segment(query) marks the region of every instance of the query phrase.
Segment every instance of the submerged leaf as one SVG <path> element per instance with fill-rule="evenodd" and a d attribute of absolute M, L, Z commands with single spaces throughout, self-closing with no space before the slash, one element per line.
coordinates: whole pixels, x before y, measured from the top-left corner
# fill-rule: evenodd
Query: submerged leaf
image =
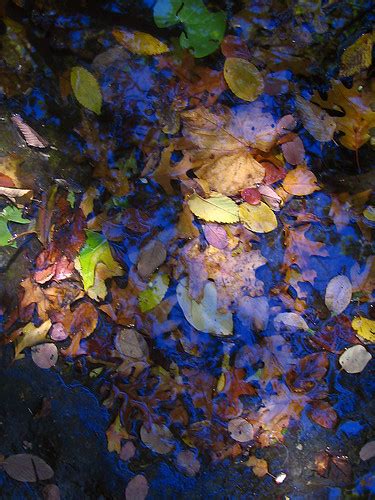
<path fill-rule="evenodd" d="M 339 362 L 343 369 L 348 373 L 359 373 L 363 371 L 363 370 L 372 358 L 372 355 L 366 350 L 364 346 L 360 345 L 354 345 L 346 350 L 339 358 Z"/>
<path fill-rule="evenodd" d="M 224 66 L 224 77 L 229 87 L 236 96 L 244 100 L 252 102 L 257 99 L 259 95 L 263 92 L 264 86 L 263 79 L 258 69 L 251 63 L 245 59 L 234 57 L 230 57 L 226 59 Z"/>
<path fill-rule="evenodd" d="M 254 474 L 258 477 L 263 477 L 268 474 L 268 464 L 266 460 L 262 459 L 258 459 L 258 458 L 254 456 L 250 456 L 248 460 L 244 463 L 249 467 L 252 467 L 253 471 Z"/>
<path fill-rule="evenodd" d="M 29 323 L 20 329 L 22 333 L 15 341 L 15 359 L 21 359 L 23 356 L 22 352 L 25 348 L 34 346 L 38 344 L 43 342 L 46 338 L 48 332 L 52 325 L 50 320 L 47 320 L 38 327 L 35 327 L 33 323 Z"/>
<path fill-rule="evenodd" d="M 279 331 L 286 327 L 288 329 L 300 329 L 305 331 L 309 331 L 309 327 L 306 322 L 301 316 L 296 313 L 290 312 L 283 313 L 279 313 L 274 319 L 274 324 L 276 331 Z"/>
<path fill-rule="evenodd" d="M 140 436 L 144 444 L 153 451 L 160 454 L 166 454 L 173 450 L 175 446 L 173 436 L 169 429 L 165 425 L 153 424 L 152 423 L 150 431 L 143 425 L 140 431 Z"/>
<path fill-rule="evenodd" d="M 228 197 L 218 194 L 214 194 L 209 198 L 206 199 L 194 193 L 188 200 L 188 204 L 191 211 L 198 217 L 208 222 L 212 222 L 233 223 L 239 221 L 238 208 L 235 202 Z"/>
<path fill-rule="evenodd" d="M 317 179 L 315 175 L 309 170 L 304 166 L 298 166 L 298 167 L 288 172 L 286 176 L 283 181 L 283 188 L 290 194 L 299 196 L 303 196 L 311 194 L 315 191 L 320 189 L 317 185 Z"/>
<path fill-rule="evenodd" d="M 12 455 L 6 458 L 2 465 L 7 474 L 14 479 L 21 482 L 35 482 L 50 479 L 54 474 L 52 469 L 44 460 L 37 456 L 30 454 L 20 454 Z"/>
<path fill-rule="evenodd" d="M 265 203 L 261 202 L 257 205 L 251 205 L 245 202 L 239 206 L 239 213 L 240 219 L 246 228 L 254 232 L 261 233 L 267 233 L 272 231 L 277 228 L 277 219 L 274 213 Z"/>
<path fill-rule="evenodd" d="M 228 431 L 233 439 L 239 442 L 247 442 L 253 439 L 254 435 L 253 427 L 248 421 L 243 418 L 236 418 L 229 421 L 228 426 Z"/>
<path fill-rule="evenodd" d="M 80 66 L 77 66 L 72 68 L 70 77 L 72 89 L 77 100 L 81 105 L 99 115 L 101 113 L 102 99 L 101 91 L 98 83 L 95 77 L 86 69 Z"/>
<path fill-rule="evenodd" d="M 327 142 L 332 140 L 336 128 L 336 124 L 333 118 L 330 117 L 327 112 L 322 109 L 318 106 L 306 100 L 299 96 L 296 99 L 297 108 L 301 116 L 304 127 L 315 139 L 321 142 Z"/>
<path fill-rule="evenodd" d="M 142 55 L 156 55 L 164 53 L 169 51 L 168 46 L 151 35 L 146 33 L 137 31 L 131 32 L 127 31 L 123 29 L 114 29 L 112 33 L 117 42 L 124 46 L 126 49 L 135 54 Z"/>
<path fill-rule="evenodd" d="M 352 76 L 361 71 L 370 67 L 372 62 L 372 54 L 373 36 L 371 33 L 367 33 L 358 38 L 355 43 L 348 47 L 343 53 L 341 57 L 341 61 L 340 78 Z"/>
<path fill-rule="evenodd" d="M 325 294 L 325 303 L 328 309 L 335 314 L 341 314 L 346 308 L 349 304 L 351 300 L 352 294 L 352 286 L 350 281 L 347 277 L 343 275 L 339 275 L 331 279 L 327 286 Z"/>
<path fill-rule="evenodd" d="M 115 338 L 115 346 L 118 352 L 125 356 L 137 359 L 147 358 L 149 354 L 149 349 L 146 341 L 142 335 L 134 329 L 129 328 L 125 328 L 118 332 Z"/>
<path fill-rule="evenodd" d="M 56 365 L 58 357 L 58 350 L 55 344 L 51 343 L 44 343 L 36 346 L 31 349 L 32 353 L 32 358 L 35 364 L 39 367 L 44 369 L 48 369 Z"/>

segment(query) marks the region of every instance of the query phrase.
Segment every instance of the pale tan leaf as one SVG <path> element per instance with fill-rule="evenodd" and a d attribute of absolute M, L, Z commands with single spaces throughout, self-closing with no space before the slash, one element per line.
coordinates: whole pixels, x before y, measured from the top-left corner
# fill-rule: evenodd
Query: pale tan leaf
<path fill-rule="evenodd" d="M 318 106 L 304 99 L 300 96 L 296 96 L 296 100 L 297 108 L 301 116 L 304 127 L 315 139 L 321 142 L 327 142 L 332 140 L 336 127 L 336 123 L 334 119 L 329 116 L 327 112 L 322 109 Z"/>

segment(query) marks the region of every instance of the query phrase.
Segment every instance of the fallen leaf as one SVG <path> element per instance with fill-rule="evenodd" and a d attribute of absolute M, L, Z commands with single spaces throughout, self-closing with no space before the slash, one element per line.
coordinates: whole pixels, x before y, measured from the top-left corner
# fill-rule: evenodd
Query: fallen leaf
<path fill-rule="evenodd" d="M 0 212 L 0 247 L 10 245 L 8 246 L 16 247 L 16 242 L 11 243 L 10 241 L 13 237 L 8 227 L 8 222 L 15 222 L 21 224 L 27 224 L 31 221 L 22 217 L 22 210 L 14 206 L 8 205 Z"/>
<path fill-rule="evenodd" d="M 240 320 L 243 324 L 255 331 L 264 331 L 267 327 L 268 322 L 269 318 L 269 304 L 267 299 L 265 296 L 259 297 L 252 297 L 244 296 L 239 299 L 238 305 L 238 309 L 237 313 Z"/>
<path fill-rule="evenodd" d="M 226 231 L 224 227 L 214 223 L 203 224 L 203 231 L 206 239 L 208 243 L 216 248 L 221 249 L 225 249 L 228 245 L 228 236 Z"/>
<path fill-rule="evenodd" d="M 15 454 L 17 455 L 12 455 L 6 458 L 2 465 L 7 474 L 15 480 L 23 482 L 36 482 L 50 479 L 54 474 L 52 468 L 42 459 L 37 456 L 30 454 Z"/>
<path fill-rule="evenodd" d="M 309 412 L 309 417 L 315 422 L 321 426 L 325 428 L 330 429 L 334 428 L 337 422 L 338 418 L 336 411 L 332 408 L 330 404 L 324 401 L 313 401 L 311 405 L 311 409 Z"/>
<path fill-rule="evenodd" d="M 247 442 L 252 440 L 254 436 L 253 426 L 243 418 L 236 418 L 229 421 L 228 426 L 228 431 L 233 439 L 239 442 Z"/>
<path fill-rule="evenodd" d="M 119 455 L 121 451 L 121 446 L 122 440 L 129 439 L 130 437 L 128 433 L 125 428 L 121 425 L 120 417 L 117 415 L 114 421 L 109 427 L 106 432 L 108 452 L 116 451 Z"/>
<path fill-rule="evenodd" d="M 170 280 L 168 275 L 164 274 L 154 274 L 151 278 L 145 290 L 141 291 L 138 297 L 139 299 L 139 304 L 141 312 L 147 312 L 155 308 L 163 299 L 168 289 Z"/>
<path fill-rule="evenodd" d="M 330 280 L 327 286 L 325 294 L 325 303 L 328 309 L 335 314 L 341 314 L 347 307 L 350 303 L 352 295 L 352 286 L 350 280 L 346 276 L 342 275 L 338 275 Z"/>
<path fill-rule="evenodd" d="M 115 338 L 115 347 L 122 355 L 137 359 L 147 358 L 149 354 L 149 349 L 146 341 L 142 335 L 134 329 L 130 329 L 126 328 L 121 330 L 117 334 Z"/>
<path fill-rule="evenodd" d="M 254 474 L 258 477 L 263 477 L 268 474 L 268 465 L 266 460 L 262 459 L 258 459 L 258 458 L 254 456 L 250 456 L 246 462 L 245 463 L 248 467 L 252 467 L 253 471 Z"/>
<path fill-rule="evenodd" d="M 367 443 L 361 448 L 361 449 L 359 453 L 361 460 L 365 461 L 369 460 L 375 456 L 375 441 L 371 441 Z"/>
<path fill-rule="evenodd" d="M 244 201 L 252 205 L 256 205 L 260 203 L 262 196 L 259 190 L 255 188 L 246 188 L 241 191 L 241 196 Z"/>
<path fill-rule="evenodd" d="M 16 114 L 11 116 L 11 119 L 21 133 L 25 140 L 28 146 L 39 148 L 45 148 L 49 146 L 48 141 L 44 139 L 34 130 L 27 124 L 23 120 L 20 115 Z"/>
<path fill-rule="evenodd" d="M 315 175 L 304 166 L 299 166 L 293 170 L 289 171 L 283 181 L 283 187 L 288 193 L 299 196 L 303 196 L 311 194 L 315 191 L 320 189 L 317 185 L 317 179 Z"/>
<path fill-rule="evenodd" d="M 137 271 L 143 280 L 149 279 L 153 272 L 166 260 L 167 254 L 166 248 L 162 242 L 158 240 L 152 240 L 144 246 L 140 251 L 138 258 L 137 267 Z"/>
<path fill-rule="evenodd" d="M 235 202 L 226 196 L 217 193 L 212 195 L 210 198 L 205 199 L 194 193 L 188 200 L 188 205 L 193 214 L 206 221 L 211 222 L 233 223 L 239 221 L 238 208 Z"/>
<path fill-rule="evenodd" d="M 119 455 L 121 460 L 127 461 L 134 457 L 136 450 L 136 448 L 132 441 L 127 441 L 121 448 L 120 454 Z"/>
<path fill-rule="evenodd" d="M 358 373 L 362 372 L 368 363 L 372 359 L 372 355 L 366 350 L 364 346 L 360 345 L 354 345 L 346 350 L 340 357 L 339 362 L 343 369 L 348 373 Z"/>
<path fill-rule="evenodd" d="M 287 142 L 282 143 L 281 148 L 286 161 L 292 165 L 296 165 L 300 164 L 304 162 L 305 154 L 305 149 L 302 140 L 296 135 L 294 135 L 292 140 Z"/>
<path fill-rule="evenodd" d="M 276 331 L 280 331 L 285 328 L 294 330 L 298 330 L 298 329 L 306 331 L 310 330 L 310 329 L 306 322 L 299 314 L 291 312 L 287 312 L 283 313 L 279 313 L 274 319 L 274 324 Z"/>
<path fill-rule="evenodd" d="M 277 228 L 277 221 L 276 217 L 274 213 L 265 203 L 261 202 L 257 205 L 251 205 L 245 202 L 239 206 L 239 214 L 240 220 L 244 225 L 248 229 L 254 232 L 261 233 L 267 233 L 272 231 Z"/>
<path fill-rule="evenodd" d="M 324 257 L 328 256 L 328 252 L 324 247 L 324 243 L 311 240 L 305 236 L 311 225 L 309 224 L 294 227 L 287 225 L 284 226 L 285 236 L 284 244 L 285 248 L 284 259 L 284 263 L 287 268 L 294 264 L 294 265 L 298 265 L 301 271 L 311 271 L 310 260 L 311 255 Z M 313 282 L 316 275 L 316 273 L 309 273 L 312 279 L 309 281 Z"/>
<path fill-rule="evenodd" d="M 375 321 L 370 319 L 359 316 L 352 320 L 352 327 L 357 333 L 360 337 L 372 343 L 375 343 Z"/>
<path fill-rule="evenodd" d="M 47 320 L 38 327 L 35 327 L 33 323 L 29 323 L 20 329 L 21 334 L 17 337 L 14 343 L 15 345 L 15 359 L 20 359 L 24 357 L 22 353 L 27 347 L 31 347 L 43 342 L 46 338 L 48 332 L 52 324 L 50 320 Z"/>
<path fill-rule="evenodd" d="M 98 83 L 95 77 L 86 69 L 80 66 L 76 66 L 71 69 L 70 79 L 73 92 L 78 102 L 84 107 L 98 115 L 101 113 L 102 99 L 101 91 Z"/>
<path fill-rule="evenodd" d="M 184 450 L 179 452 L 176 459 L 177 465 L 187 476 L 193 477 L 199 472 L 201 464 L 192 451 L 188 450 Z"/>
<path fill-rule="evenodd" d="M 225 59 L 224 70 L 224 77 L 229 87 L 236 96 L 242 99 L 250 102 L 256 100 L 263 91 L 264 87 L 263 79 L 259 71 L 255 65 L 244 59 L 235 57 L 230 57 Z"/>
<path fill-rule="evenodd" d="M 48 369 L 56 365 L 58 358 L 58 351 L 56 345 L 52 343 L 43 343 L 31 348 L 32 358 L 35 364 L 39 367 L 44 369 Z"/>
<path fill-rule="evenodd" d="M 125 491 L 125 496 L 126 500 L 143 500 L 148 496 L 149 486 L 147 480 L 144 475 L 138 474 L 131 479 L 128 484 Z"/>
<path fill-rule="evenodd" d="M 328 142 L 332 140 L 336 127 L 336 121 L 328 115 L 328 113 L 315 104 L 308 101 L 297 95 L 296 100 L 297 108 L 301 116 L 304 127 L 317 141 L 324 142 Z"/>
<path fill-rule="evenodd" d="M 145 445 L 153 451 L 160 454 L 167 454 L 174 449 L 175 445 L 174 438 L 172 434 L 168 428 L 163 424 L 151 424 L 150 430 L 147 430 L 144 424 L 141 428 L 140 435 L 142 440 Z"/>
<path fill-rule="evenodd" d="M 219 336 L 225 336 L 233 334 L 233 324 L 232 313 L 229 312 L 224 314 L 217 311 L 217 292 L 214 283 L 210 282 L 206 283 L 202 300 L 199 303 L 190 297 L 186 279 L 183 279 L 177 286 L 176 290 L 178 302 L 183 312 L 185 317 L 190 324 L 199 331 L 210 333 Z"/>
<path fill-rule="evenodd" d="M 46 500 L 60 500 L 61 498 L 60 491 L 57 485 L 53 484 L 48 484 L 43 487 L 43 499 Z"/>
<path fill-rule="evenodd" d="M 146 33 L 137 31 L 131 32 L 121 29 L 113 29 L 112 34 L 118 43 L 134 54 L 141 55 L 158 55 L 169 51 L 168 46 L 151 35 Z"/>
<path fill-rule="evenodd" d="M 350 77 L 361 71 L 370 67 L 372 62 L 372 55 L 373 37 L 372 33 L 367 33 L 358 38 L 355 43 L 346 48 L 341 57 L 341 66 L 339 76 L 342 77 Z"/>

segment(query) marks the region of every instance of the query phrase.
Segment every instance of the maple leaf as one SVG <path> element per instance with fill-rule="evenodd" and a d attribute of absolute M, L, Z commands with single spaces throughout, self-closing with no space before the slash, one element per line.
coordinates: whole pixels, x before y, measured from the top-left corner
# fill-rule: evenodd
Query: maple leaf
<path fill-rule="evenodd" d="M 331 80 L 331 89 L 328 91 L 327 100 L 322 99 L 316 91 L 311 100 L 326 110 L 332 110 L 336 111 L 340 110 L 344 112 L 344 116 L 336 116 L 332 118 L 336 123 L 337 130 L 343 132 L 344 135 L 339 139 L 342 145 L 351 150 L 357 150 L 370 139 L 370 129 L 375 126 L 375 113 L 371 107 L 372 99 L 371 93 L 364 90 L 360 92 L 358 84 L 349 89 L 342 82 L 335 80 Z"/>
<path fill-rule="evenodd" d="M 255 271 L 267 262 L 258 250 L 243 251 L 239 254 L 233 256 L 231 251 L 227 249 L 220 249 L 210 246 L 201 252 L 199 244 L 195 239 L 184 247 L 179 256 L 179 260 L 176 270 L 177 276 L 186 271 L 189 276 L 189 294 L 194 300 L 198 300 L 202 298 L 204 286 L 208 279 L 212 279 L 216 285 L 217 291 L 218 309 L 223 308 L 226 310 L 245 293 L 252 295 L 262 295 L 263 291 L 263 283 L 255 277 Z"/>
<path fill-rule="evenodd" d="M 284 256 L 284 264 L 286 268 L 294 264 L 298 265 L 301 271 L 305 271 L 309 270 L 309 258 L 314 255 L 324 257 L 328 256 L 328 251 L 322 247 L 324 247 L 323 243 L 314 241 L 307 238 L 306 234 L 311 225 L 307 224 L 308 225 L 299 226 L 294 228 L 288 225 L 284 226 L 285 235 L 284 244 L 286 248 Z M 312 281 L 315 277 L 313 279 L 311 275 Z"/>

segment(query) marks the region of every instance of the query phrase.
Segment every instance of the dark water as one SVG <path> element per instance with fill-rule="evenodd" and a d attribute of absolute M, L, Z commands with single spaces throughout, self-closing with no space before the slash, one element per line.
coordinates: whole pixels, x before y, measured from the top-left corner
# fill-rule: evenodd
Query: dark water
<path fill-rule="evenodd" d="M 179 236 L 177 228 L 183 197 L 178 189 L 168 196 L 149 174 L 159 162 L 161 150 L 182 133 L 168 134 L 160 128 L 186 107 L 193 108 L 197 103 L 192 99 L 186 104 L 179 94 L 179 71 L 183 64 L 160 67 L 157 58 L 133 55 L 115 44 L 111 32 L 114 26 L 146 32 L 178 46 L 179 26 L 158 30 L 153 21 L 152 2 L 38 2 L 8 2 L 2 46 L 5 62 L 1 67 L 1 156 L 18 155 L 23 159 L 18 171 L 24 187 L 34 189 L 34 202 L 26 205 L 25 212 L 30 218 L 37 216 L 52 185 L 58 185 L 58 196 L 75 195 L 63 235 L 86 190 L 93 187 L 98 191 L 89 219 L 104 213 L 116 223 L 118 234 L 110 240 L 112 254 L 126 271 L 113 280 L 121 290 L 131 281 L 139 248 L 156 237 L 168 248 L 171 280 L 165 299 L 170 307 L 169 315 L 135 314 L 131 321 L 115 321 L 101 309 L 95 333 L 80 343 L 86 352 L 82 355 L 61 355 L 55 368 L 44 370 L 34 364 L 28 350 L 24 359 L 13 361 L 13 348 L 6 339 L 27 320 L 20 313 L 19 283 L 33 271 L 42 246 L 32 233 L 20 238 L 17 249 L 2 248 L 1 312 L 3 342 L 0 393 L 0 455 L 30 452 L 42 458 L 54 469 L 54 479 L 34 484 L 15 481 L 0 469 L 0 497 L 5 499 L 42 498 L 45 484 L 57 483 L 62 499 L 125 499 L 125 487 L 137 473 L 145 476 L 149 485 L 148 498 L 369 498 L 373 492 L 372 460 L 359 460 L 359 449 L 373 438 L 373 362 L 358 375 L 339 370 L 338 355 L 355 342 L 349 324 L 356 315 L 374 319 L 372 296 L 358 292 L 342 315 L 331 317 L 323 299 L 328 280 L 338 275 L 353 276 L 353 265 L 363 270 L 372 252 L 371 227 L 361 226 L 352 214 L 346 225 L 339 228 L 330 211 L 333 197 L 352 196 L 371 188 L 372 149 L 369 141 L 356 152 L 345 148 L 339 141 L 317 142 L 301 125 L 296 130 L 303 141 L 308 165 L 323 187 L 307 197 L 293 197 L 277 215 L 284 226 L 298 228 L 297 214 L 313 214 L 315 218 L 306 232 L 307 239 L 324 244 L 325 256 L 310 255 L 308 269 L 316 274 L 314 281 L 305 280 L 296 288 L 285 286 L 285 233 L 281 224 L 273 233 L 259 235 L 252 244 L 268 262 L 256 271 L 256 278 L 263 282 L 272 313 L 295 311 L 298 293 L 306 303 L 303 315 L 313 332 L 281 330 L 280 339 L 271 320 L 261 334 L 243 323 L 234 309 L 234 335 L 224 339 L 193 329 L 174 299 L 179 278 L 176 271 L 188 240 Z M 227 33 L 247 38 L 258 65 L 282 72 L 288 91 L 263 93 L 259 101 L 275 120 L 295 111 L 296 87 L 306 99 L 313 91 L 328 92 L 330 80 L 337 78 L 342 50 L 372 28 L 371 1 L 315 2 L 222 2 L 206 3 L 212 9 L 223 9 L 227 17 Z M 315 397 L 300 398 L 304 410 L 293 412 L 280 437 L 262 447 L 254 439 L 238 452 L 233 448 L 236 443 L 227 434 L 225 412 L 237 403 L 254 412 L 277 407 L 274 384 L 263 387 L 263 398 L 242 391 L 236 403 L 221 400 L 215 391 L 222 372 L 239 369 L 245 382 L 255 381 L 257 370 L 272 370 L 274 359 L 287 355 L 296 367 L 305 356 L 325 353 L 327 370 L 297 373 L 295 382 L 308 380 L 337 413 L 337 423 L 327 430 L 308 417 Z M 113 353 L 115 333 L 123 326 L 135 326 L 146 340 L 149 352 L 146 370 L 138 377 L 116 371 L 119 361 Z M 105 104 L 99 117 L 83 109 L 65 87 L 72 66 L 84 66 L 98 79 Z M 144 445 L 139 436 L 142 424 L 149 421 L 166 424 L 172 433 L 174 450 L 162 455 Z M 118 415 L 131 437 L 137 451 L 130 460 L 121 460 L 116 452 L 109 452 L 105 433 Z M 17 112 L 52 145 L 47 156 L 34 148 L 28 148 L 11 123 L 10 116 Z M 134 156 L 135 166 L 128 176 L 131 188 L 127 195 L 110 188 L 107 174 Z M 189 475 L 178 466 L 177 455 L 184 450 L 192 450 L 201 467 L 197 474 Z M 132 208 L 147 215 L 146 231 L 132 231 L 121 217 Z M 245 463 L 250 454 L 267 461 L 270 474 L 258 478 Z M 225 61 L 220 49 L 198 63 L 220 72 Z M 216 101 L 235 110 L 244 103 L 226 88 Z M 304 62 L 279 64 L 272 47 L 280 46 Z M 331 462 L 323 474 L 316 473 L 319 453 Z M 287 388 L 291 383 L 285 371 L 274 377 Z M 176 398 L 172 388 L 179 383 L 186 388 Z M 112 304 L 113 286 L 101 304 Z M 263 350 L 255 361 L 247 358 L 261 346 Z M 278 485 L 274 478 L 285 472 L 285 481 Z M 210 109 L 208 92 L 199 97 Z M 201 232 L 199 239 L 202 252 L 207 245 Z M 183 156 L 176 151 L 172 158 L 176 163 Z M 249 16 L 237 17 L 244 6 Z M 371 67 L 363 80 L 370 81 Z M 58 344 L 59 349 L 67 348 L 68 342 Z M 262 62 L 261 50 L 269 51 Z M 104 175 L 99 165 L 108 165 Z"/>

